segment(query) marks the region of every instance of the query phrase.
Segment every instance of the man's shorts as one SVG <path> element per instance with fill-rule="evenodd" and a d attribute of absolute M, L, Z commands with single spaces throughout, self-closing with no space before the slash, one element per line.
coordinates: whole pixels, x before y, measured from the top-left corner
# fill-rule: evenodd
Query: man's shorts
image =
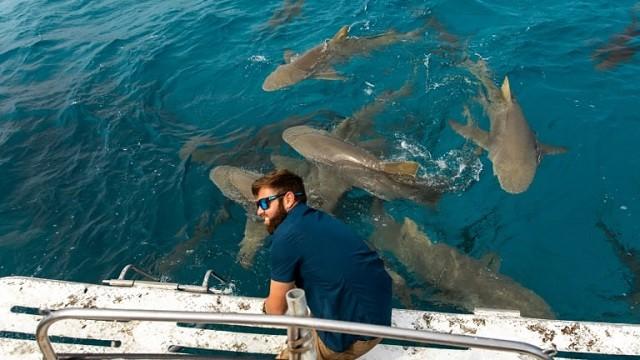
<path fill-rule="evenodd" d="M 318 360 L 349 360 L 356 359 L 365 354 L 382 341 L 382 338 L 376 338 L 366 341 L 357 341 L 343 352 L 335 352 L 327 347 L 322 341 L 314 330 L 313 332 L 314 344 L 316 351 Z M 275 357 L 282 360 L 289 359 L 289 352 L 287 347 Z"/>

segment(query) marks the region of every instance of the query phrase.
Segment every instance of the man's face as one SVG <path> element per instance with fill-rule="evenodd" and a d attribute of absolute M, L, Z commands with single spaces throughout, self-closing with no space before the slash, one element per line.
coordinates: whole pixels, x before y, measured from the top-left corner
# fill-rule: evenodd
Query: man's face
<path fill-rule="evenodd" d="M 269 207 L 265 210 L 259 207 L 257 209 L 257 215 L 263 218 L 266 227 L 269 234 L 273 234 L 278 225 L 286 218 L 287 212 L 284 206 L 284 201 L 283 197 L 278 197 L 278 198 L 269 202 Z M 274 189 L 268 187 L 264 187 L 259 190 L 256 200 L 268 197 L 272 195 L 279 195 Z"/>

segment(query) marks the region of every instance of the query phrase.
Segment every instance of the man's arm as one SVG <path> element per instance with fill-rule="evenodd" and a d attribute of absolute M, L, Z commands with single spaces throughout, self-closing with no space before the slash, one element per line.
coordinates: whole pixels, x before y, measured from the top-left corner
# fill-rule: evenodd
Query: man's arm
<path fill-rule="evenodd" d="M 270 289 L 269 294 L 265 301 L 265 310 L 267 314 L 276 315 L 281 315 L 285 313 L 287 309 L 287 305 L 285 296 L 287 292 L 295 287 L 295 282 L 289 282 L 285 283 L 271 280 L 270 285 Z"/>

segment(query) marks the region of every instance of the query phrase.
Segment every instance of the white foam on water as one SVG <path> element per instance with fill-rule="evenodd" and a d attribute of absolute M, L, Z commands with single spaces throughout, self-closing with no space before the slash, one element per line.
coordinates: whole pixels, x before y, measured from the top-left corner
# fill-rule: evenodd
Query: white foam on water
<path fill-rule="evenodd" d="M 365 83 L 367 87 L 364 89 L 363 90 L 365 93 L 366 94 L 370 96 L 373 94 L 373 90 L 375 87 L 375 85 L 367 81 L 365 81 Z"/>
<path fill-rule="evenodd" d="M 253 55 L 249 57 L 248 60 L 255 63 L 264 63 L 268 62 L 268 60 L 265 56 L 261 55 Z"/>
<path fill-rule="evenodd" d="M 425 93 L 427 93 L 430 89 L 430 65 L 431 53 L 425 53 L 424 56 L 423 64 L 425 68 Z"/>
<path fill-rule="evenodd" d="M 412 143 L 401 134 L 397 134 L 395 135 L 399 148 L 404 152 L 399 156 L 404 156 L 405 158 L 409 158 L 425 160 L 431 160 L 431 154 L 427 148 L 419 144 Z"/>
<path fill-rule="evenodd" d="M 424 145 L 414 143 L 401 134 L 395 134 L 398 149 L 400 149 L 400 154 L 397 155 L 398 159 L 415 161 L 420 164 L 420 168 L 418 176 L 422 179 L 430 183 L 444 185 L 449 192 L 459 192 L 463 191 L 473 183 L 478 181 L 483 168 L 482 162 L 475 153 L 473 147 L 467 145 L 461 149 L 453 149 L 434 159 L 431 153 Z"/>

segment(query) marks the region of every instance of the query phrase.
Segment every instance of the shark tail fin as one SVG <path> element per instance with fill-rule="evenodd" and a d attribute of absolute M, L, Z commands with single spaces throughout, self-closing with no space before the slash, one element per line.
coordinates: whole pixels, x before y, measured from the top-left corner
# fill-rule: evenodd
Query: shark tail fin
<path fill-rule="evenodd" d="M 414 89 L 414 81 L 410 79 L 406 81 L 399 89 L 387 92 L 379 96 L 376 100 L 385 101 L 389 102 L 390 101 L 394 101 L 400 98 L 409 96 L 413 93 Z"/>
<path fill-rule="evenodd" d="M 540 153 L 543 155 L 555 155 L 564 153 L 568 151 L 569 150 L 565 147 L 561 146 L 557 146 L 545 144 L 538 144 Z"/>
<path fill-rule="evenodd" d="M 390 98 L 392 99 L 396 99 L 400 97 L 406 97 L 411 95 L 414 90 L 414 81 L 412 80 L 406 80 L 402 87 L 397 90 L 392 92 Z"/>
<path fill-rule="evenodd" d="M 349 26 L 346 25 L 341 27 L 331 40 L 331 42 L 335 42 L 343 40 L 346 38 L 347 38 L 349 30 Z"/>
<path fill-rule="evenodd" d="M 512 94 L 511 92 L 509 80 L 507 76 L 505 76 L 501 88 L 501 92 L 503 97 L 507 102 L 511 102 L 512 100 Z"/>
<path fill-rule="evenodd" d="M 396 162 L 386 162 L 382 164 L 382 170 L 387 173 L 398 175 L 406 175 L 414 177 L 416 176 L 418 170 L 419 164 L 415 162 L 411 161 L 398 161 Z"/>

